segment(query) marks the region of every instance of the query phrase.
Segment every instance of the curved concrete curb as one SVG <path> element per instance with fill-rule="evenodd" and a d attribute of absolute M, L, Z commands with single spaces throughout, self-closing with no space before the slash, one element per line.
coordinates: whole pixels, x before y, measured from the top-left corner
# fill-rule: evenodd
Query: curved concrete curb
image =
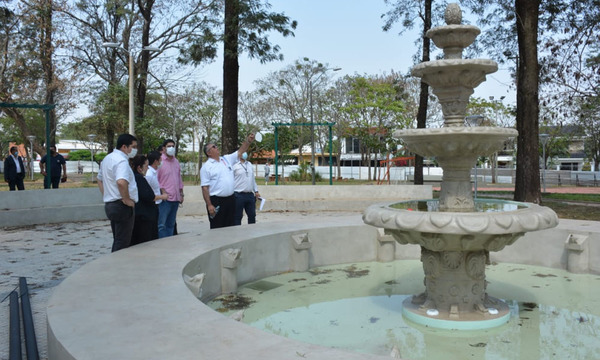
<path fill-rule="evenodd" d="M 237 271 L 238 282 L 243 283 L 289 269 L 292 235 L 306 234 L 312 243 L 309 260 L 310 266 L 316 266 L 376 260 L 381 236 L 376 228 L 362 225 L 358 215 L 309 225 L 302 223 L 261 224 L 200 232 L 200 234 L 163 239 L 120 251 L 91 262 L 66 279 L 55 291 L 48 303 L 48 359 L 278 359 L 386 359 L 390 358 L 353 353 L 302 343 L 267 333 L 230 319 L 214 311 L 195 298 L 183 281 L 183 274 L 190 276 L 204 272 L 203 297 L 210 297 L 221 292 L 220 251 L 232 248 L 241 248 L 242 254 Z M 518 262 L 562 268 L 567 268 L 565 240 L 575 233 L 588 239 L 580 244 L 586 247 L 585 256 L 589 258 L 589 272 L 600 273 L 600 223 L 565 220 L 555 229 L 536 232 L 527 235 L 505 251 L 493 254 L 492 261 Z M 402 245 L 391 249 L 396 259 L 419 258 L 419 247 L 412 245 Z M 542 257 L 537 257 L 540 242 L 546 249 Z"/>
<path fill-rule="evenodd" d="M 219 253 L 222 248 L 242 247 L 242 264 L 238 272 L 244 278 L 262 276 L 246 271 L 248 267 L 262 267 L 265 272 L 274 273 L 287 270 L 287 256 L 275 256 L 271 250 L 278 245 L 284 252 L 292 232 L 306 232 L 304 224 L 261 224 L 250 227 L 236 227 L 227 229 L 207 231 L 195 236 L 169 238 L 120 251 L 96 260 L 86 265 L 65 280 L 56 290 L 48 303 L 48 359 L 298 359 L 304 356 L 311 359 L 384 359 L 380 357 L 352 353 L 298 342 L 269 334 L 230 319 L 214 311 L 195 298 L 184 283 L 182 276 L 184 265 L 189 271 L 197 266 L 219 269 Z M 342 242 L 348 242 L 347 246 L 355 246 L 349 237 L 376 236 L 376 229 L 364 226 L 351 226 L 360 222 L 360 215 L 356 215 L 356 220 L 347 225 L 331 223 L 317 225 L 308 232 L 311 237 L 317 233 L 325 239 L 319 246 L 326 253 L 339 253 L 337 246 Z M 212 293 L 220 289 L 220 274 L 207 274 L 205 293 Z M 359 261 L 366 261 L 375 254 L 364 245 L 356 250 Z M 210 260 L 199 263 L 194 260 L 206 253 Z M 313 259 L 316 267 L 321 260 Z"/>

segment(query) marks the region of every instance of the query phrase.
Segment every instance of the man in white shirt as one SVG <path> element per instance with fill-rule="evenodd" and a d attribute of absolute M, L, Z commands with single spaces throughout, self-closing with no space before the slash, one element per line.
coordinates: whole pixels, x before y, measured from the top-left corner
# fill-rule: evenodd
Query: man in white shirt
<path fill-rule="evenodd" d="M 162 162 L 161 155 L 158 151 L 153 151 L 148 154 L 148 159 L 149 165 L 148 170 L 145 176 L 147 181 L 153 190 L 154 194 L 158 197 L 166 193 L 165 189 L 161 189 L 159 183 L 157 175 L 158 168 L 160 167 Z M 164 200 L 158 199 L 154 202 L 158 205 Z"/>
<path fill-rule="evenodd" d="M 234 225 L 235 206 L 233 165 L 237 163 L 244 152 L 248 150 L 250 143 L 254 141 L 254 134 L 251 133 L 237 151 L 228 155 L 220 156 L 220 152 L 217 146 L 213 143 L 209 142 L 204 147 L 204 152 L 208 159 L 201 169 L 201 184 L 203 197 L 205 201 L 211 229 L 232 226 Z"/>
<path fill-rule="evenodd" d="M 243 152 L 241 160 L 233 166 L 234 176 L 235 204 L 234 225 L 241 225 L 244 211 L 245 211 L 248 218 L 248 224 L 254 224 L 256 221 L 256 200 L 260 196 L 253 171 L 252 164 L 246 160 L 248 156 L 246 152 Z"/>
<path fill-rule="evenodd" d="M 137 140 L 133 135 L 127 134 L 121 134 L 117 140 L 117 147 L 110 154 L 105 157 L 100 165 L 100 169 L 97 178 L 99 188 L 103 196 L 106 214 L 111 223 L 111 227 L 113 234 L 113 240 L 112 252 L 129 247 L 131 240 L 135 217 L 134 210 L 135 204 L 138 200 L 138 191 L 133 171 L 129 164 L 129 158 L 133 158 L 137 153 Z"/>

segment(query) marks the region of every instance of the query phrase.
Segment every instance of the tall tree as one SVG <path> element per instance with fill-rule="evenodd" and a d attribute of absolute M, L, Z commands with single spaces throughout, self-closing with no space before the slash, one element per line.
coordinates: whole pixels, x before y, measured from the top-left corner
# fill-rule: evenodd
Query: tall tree
<path fill-rule="evenodd" d="M 255 0 L 225 0 L 224 34 L 223 38 L 224 48 L 223 71 L 223 109 L 222 132 L 222 148 L 225 153 L 233 152 L 238 146 L 238 104 L 239 64 L 238 60 L 240 53 L 246 51 L 250 58 L 258 58 L 261 63 L 283 59 L 283 55 L 279 53 L 279 46 L 272 46 L 267 37 L 268 32 L 275 31 L 286 37 L 295 34 L 291 31 L 296 28 L 297 22 L 290 20 L 284 13 L 268 12 L 271 6 L 267 1 Z"/>
<path fill-rule="evenodd" d="M 386 21 L 383 30 L 388 32 L 396 22 L 401 21 L 403 28 L 400 32 L 401 35 L 406 29 L 411 29 L 414 25 L 414 19 L 418 18 L 422 21 L 421 44 L 421 52 L 420 62 L 430 61 L 431 45 L 430 39 L 425 36 L 426 32 L 432 27 L 432 12 L 433 0 L 413 0 L 409 1 L 397 0 L 385 0 L 386 3 L 391 5 L 392 9 L 385 14 Z M 420 85 L 419 104 L 417 115 L 417 128 L 426 128 L 427 120 L 429 92 L 429 86 L 422 81 Z M 415 155 L 415 162 L 414 184 L 423 185 L 423 157 L 419 155 Z M 445 0 L 441 5 L 445 6 Z"/>
<path fill-rule="evenodd" d="M 56 75 L 56 65 L 54 61 L 54 56 L 55 49 L 61 47 L 53 37 L 55 30 L 53 19 L 55 3 L 51 0 L 34 0 L 36 1 L 14 3 L 12 8 L 3 8 L 0 17 L 1 32 L 0 37 L 1 46 L 0 51 L 0 101 L 11 103 L 15 102 L 28 103 L 55 103 L 59 92 L 64 85 Z M 29 112 L 13 108 L 5 108 L 1 111 L 12 119 L 20 130 L 21 138 L 14 141 L 24 141 L 26 135 L 36 135 L 39 130 L 31 126 Z M 57 124 L 56 117 L 56 109 L 50 112 L 50 142 L 55 142 Z M 42 133 L 34 142 L 34 150 L 41 154 L 46 154 L 42 144 L 45 138 Z"/>
<path fill-rule="evenodd" d="M 538 25 L 540 5 L 540 0 L 515 0 L 516 25 L 518 38 L 519 60 L 517 67 L 517 97 L 516 122 L 519 135 L 517 141 L 517 165 L 514 199 L 518 201 L 523 201 L 537 203 L 541 203 L 538 150 L 539 144 L 538 136 L 539 130 L 539 87 L 538 42 Z"/>
<path fill-rule="evenodd" d="M 216 40 L 212 34 L 213 28 L 217 26 L 216 14 L 220 4 L 220 0 L 196 1 L 191 0 L 175 1 L 163 1 L 157 4 L 154 0 L 79 0 L 63 12 L 73 31 L 79 35 L 73 38 L 72 55 L 75 65 L 95 73 L 96 78 L 86 79 L 91 86 L 86 86 L 92 97 L 112 86 L 128 79 L 128 54 L 134 57 L 134 74 L 141 74 L 140 79 L 135 84 L 137 103 L 135 114 L 142 121 L 145 115 L 145 107 L 148 84 L 149 64 L 162 53 L 172 49 L 180 51 L 180 63 L 186 64 L 189 51 L 193 50 L 199 59 L 198 63 L 208 61 L 216 56 Z M 162 70 L 164 78 L 180 70 L 180 66 L 170 61 Z M 111 125 L 107 124 L 106 129 L 109 149 L 112 148 L 114 133 Z M 121 43 L 122 49 L 104 49 L 103 44 L 107 42 Z M 149 45 L 160 50 L 156 52 L 144 51 Z M 154 77 L 158 77 L 158 68 Z"/>

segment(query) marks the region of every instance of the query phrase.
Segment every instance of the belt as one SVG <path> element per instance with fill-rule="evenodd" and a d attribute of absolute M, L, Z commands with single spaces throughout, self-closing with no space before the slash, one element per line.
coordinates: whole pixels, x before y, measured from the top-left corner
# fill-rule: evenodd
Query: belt
<path fill-rule="evenodd" d="M 239 193 L 244 194 L 253 194 L 255 193 L 251 191 L 245 192 L 238 192 L 236 191 L 235 193 L 241 194 Z"/>

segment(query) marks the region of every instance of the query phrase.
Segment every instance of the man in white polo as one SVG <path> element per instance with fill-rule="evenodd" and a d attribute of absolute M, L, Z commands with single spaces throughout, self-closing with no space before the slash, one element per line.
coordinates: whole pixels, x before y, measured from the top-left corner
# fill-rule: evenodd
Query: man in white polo
<path fill-rule="evenodd" d="M 131 240 L 135 216 L 134 212 L 135 204 L 138 200 L 138 192 L 134 174 L 129 164 L 129 158 L 133 158 L 137 153 L 137 140 L 133 135 L 127 134 L 121 134 L 117 140 L 117 146 L 113 151 L 105 157 L 101 163 L 97 178 L 99 188 L 103 196 L 106 214 L 111 223 L 111 227 L 113 234 L 113 239 L 112 252 L 129 247 Z"/>
<path fill-rule="evenodd" d="M 201 169 L 201 184 L 203 197 L 206 204 L 211 229 L 232 226 L 234 225 L 235 206 L 234 187 L 235 183 L 234 178 L 233 166 L 239 161 L 243 153 L 247 151 L 250 145 L 254 140 L 254 134 L 250 133 L 238 151 L 227 155 L 221 156 L 218 147 L 213 143 L 207 143 L 204 147 L 204 152 L 208 159 Z"/>

